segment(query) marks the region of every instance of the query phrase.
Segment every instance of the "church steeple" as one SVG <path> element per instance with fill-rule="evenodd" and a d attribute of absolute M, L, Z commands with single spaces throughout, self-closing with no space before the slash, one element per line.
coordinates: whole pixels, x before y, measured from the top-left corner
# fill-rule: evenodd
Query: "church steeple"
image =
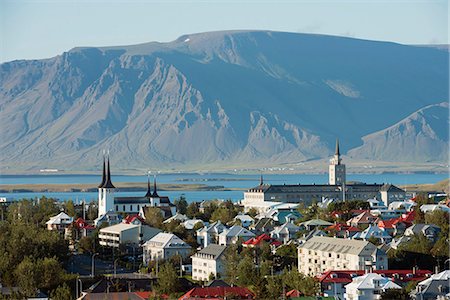
<path fill-rule="evenodd" d="M 339 140 L 337 138 L 336 141 L 336 148 L 335 155 L 340 156 L 339 144 Z"/>
<path fill-rule="evenodd" d="M 159 195 L 157 193 L 156 179 L 156 175 L 154 175 L 154 188 L 153 188 L 154 190 L 152 196 L 155 197 L 159 197 Z"/>
<path fill-rule="evenodd" d="M 145 196 L 145 197 L 149 198 L 153 196 L 152 195 L 150 187 L 150 174 L 147 174 L 148 179 L 147 182 L 148 180 L 147 185 L 147 192 Z"/>
<path fill-rule="evenodd" d="M 112 184 L 110 170 L 110 164 L 109 157 L 108 155 L 107 162 L 107 168 L 106 181 L 102 188 L 114 188 L 116 187 Z"/>
<path fill-rule="evenodd" d="M 259 185 L 262 186 L 264 183 L 263 179 L 263 175 L 261 173 L 260 177 L 260 181 Z"/>
<path fill-rule="evenodd" d="M 98 187 L 98 188 L 102 188 L 104 185 L 106 181 L 106 168 L 105 157 L 103 154 L 103 167 L 102 180 L 99 186 Z"/>

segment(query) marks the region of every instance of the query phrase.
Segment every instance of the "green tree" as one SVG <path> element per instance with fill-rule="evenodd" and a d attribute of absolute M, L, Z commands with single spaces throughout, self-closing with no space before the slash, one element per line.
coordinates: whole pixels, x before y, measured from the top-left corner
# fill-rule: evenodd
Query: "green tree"
<path fill-rule="evenodd" d="M 86 215 L 88 220 L 94 221 L 98 216 L 98 207 L 97 202 L 93 201 L 91 202 L 90 202 L 88 206 L 87 215 Z"/>
<path fill-rule="evenodd" d="M 14 272 L 15 278 L 16 276 L 16 281 L 22 292 L 26 297 L 34 296 L 37 290 L 38 286 L 38 278 L 39 274 L 32 259 L 27 256 L 23 260 L 20 264 L 18 264 Z"/>
<path fill-rule="evenodd" d="M 387 289 L 380 295 L 380 299 L 383 300 L 390 300 L 394 299 L 399 300 L 410 300 L 411 298 L 409 294 L 404 290 L 406 289 Z"/>
<path fill-rule="evenodd" d="M 238 267 L 240 259 L 240 257 L 238 251 L 238 246 L 236 245 L 230 245 L 225 251 L 225 273 L 227 282 L 232 285 L 236 285 L 237 284 L 237 280 L 239 273 Z"/>
<path fill-rule="evenodd" d="M 186 210 L 186 216 L 192 219 L 198 217 L 200 214 L 199 207 L 197 202 L 191 202 L 188 206 Z"/>
<path fill-rule="evenodd" d="M 35 267 L 39 272 L 39 288 L 50 289 L 55 286 L 61 283 L 64 277 L 65 272 L 56 258 L 46 258 L 36 261 Z"/>
<path fill-rule="evenodd" d="M 401 250 L 419 253 L 424 254 L 429 254 L 432 248 L 432 245 L 430 241 L 421 233 L 415 235 L 405 244 L 400 246 L 399 249 Z"/>
<path fill-rule="evenodd" d="M 164 219 L 160 209 L 156 207 L 148 207 L 146 211 L 146 218 L 145 222 L 150 226 L 162 229 L 163 227 L 163 221 Z"/>
<path fill-rule="evenodd" d="M 174 267 L 169 263 L 165 263 L 159 267 L 158 278 L 156 289 L 160 294 L 165 294 L 169 295 L 177 291 L 179 287 L 179 285 L 178 276 Z"/>
<path fill-rule="evenodd" d="M 69 200 L 65 202 L 64 207 L 65 205 L 65 210 L 66 214 L 72 217 L 74 217 L 76 216 L 74 204 L 72 200 Z"/>
<path fill-rule="evenodd" d="M 238 280 L 239 284 L 245 286 L 249 286 L 255 284 L 257 279 L 257 271 L 255 265 L 253 261 L 250 257 L 245 257 L 240 260 L 240 261 L 238 265 Z"/>
<path fill-rule="evenodd" d="M 180 198 L 175 200 L 174 203 L 176 207 L 178 213 L 182 214 L 186 214 L 187 209 L 188 205 L 188 204 L 184 195 L 181 195 Z"/>
<path fill-rule="evenodd" d="M 95 241 L 93 237 L 87 236 L 81 238 L 78 243 L 79 250 L 84 253 L 93 253 L 94 251 L 95 245 Z"/>
<path fill-rule="evenodd" d="M 271 276 L 267 278 L 267 298 L 270 299 L 279 299 L 283 292 L 282 280 L 279 276 L 275 276 L 273 277 Z"/>
<path fill-rule="evenodd" d="M 71 290 L 70 290 L 69 286 L 65 283 L 64 284 L 59 286 L 54 290 L 52 291 L 50 295 L 52 300 L 69 300 L 73 299 Z"/>

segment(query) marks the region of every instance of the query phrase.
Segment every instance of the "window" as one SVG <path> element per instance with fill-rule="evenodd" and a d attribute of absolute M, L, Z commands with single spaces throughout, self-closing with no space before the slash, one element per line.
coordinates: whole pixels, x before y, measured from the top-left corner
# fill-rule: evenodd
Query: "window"
<path fill-rule="evenodd" d="M 116 205 L 116 211 L 120 210 L 118 209 L 118 205 Z"/>
<path fill-rule="evenodd" d="M 123 210 L 125 213 L 125 205 L 123 205 Z"/>
<path fill-rule="evenodd" d="M 133 207 L 134 206 L 130 205 L 130 211 L 133 211 Z"/>

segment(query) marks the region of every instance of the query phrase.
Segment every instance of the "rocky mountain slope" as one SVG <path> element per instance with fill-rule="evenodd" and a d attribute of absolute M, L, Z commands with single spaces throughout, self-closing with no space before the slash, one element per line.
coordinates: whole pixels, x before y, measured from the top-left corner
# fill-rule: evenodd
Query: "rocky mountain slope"
<path fill-rule="evenodd" d="M 2 169 L 63 168 L 73 170 L 98 169 L 103 149 L 109 150 L 116 169 L 162 169 L 233 165 L 259 166 L 301 162 L 326 157 L 332 153 L 335 139 L 339 137 L 343 153 L 355 147 L 351 157 L 396 160 L 403 151 L 411 151 L 411 144 L 420 140 L 420 150 L 400 156 L 403 160 L 444 161 L 448 152 L 448 118 L 439 102 L 448 101 L 448 52 L 436 49 L 329 36 L 260 31 L 233 31 L 185 35 L 173 42 L 97 48 L 76 48 L 51 59 L 9 62 L 0 65 L 0 164 Z M 439 110 L 440 121 L 433 120 L 433 108 Z M 422 124 L 411 129 L 413 119 Z M 398 127 L 406 126 L 408 130 L 390 128 L 394 124 Z M 429 145 L 430 151 L 423 149 L 423 145 Z"/>

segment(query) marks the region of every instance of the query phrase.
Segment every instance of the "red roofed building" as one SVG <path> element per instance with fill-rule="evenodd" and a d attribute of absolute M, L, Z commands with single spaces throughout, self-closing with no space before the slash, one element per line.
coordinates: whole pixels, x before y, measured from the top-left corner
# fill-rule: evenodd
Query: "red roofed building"
<path fill-rule="evenodd" d="M 77 234 L 79 234 L 84 237 L 87 236 L 91 235 L 95 229 L 95 226 L 88 224 L 84 219 L 80 217 L 73 223 L 75 228 L 77 229 Z"/>
<path fill-rule="evenodd" d="M 296 298 L 302 296 L 302 295 L 298 290 L 294 289 L 291 290 L 286 293 L 286 298 Z"/>
<path fill-rule="evenodd" d="M 281 245 L 282 243 L 281 242 L 277 240 L 272 238 L 266 234 L 262 234 L 254 238 L 252 238 L 242 243 L 243 246 L 246 247 L 257 247 L 261 246 L 261 243 L 264 242 L 268 243 L 272 246 L 274 246 L 276 247 Z"/>
<path fill-rule="evenodd" d="M 144 219 L 140 216 L 137 214 L 133 215 L 127 215 L 127 216 L 122 222 L 127 224 L 131 224 L 138 225 L 145 223 Z"/>
<path fill-rule="evenodd" d="M 344 299 L 345 285 L 351 283 L 354 277 L 365 275 L 365 270 L 337 270 L 339 271 L 330 270 L 317 277 L 320 283 L 322 295 L 327 296 L 337 297 L 340 299 Z M 432 272 L 428 270 L 374 270 L 372 272 L 383 276 L 390 279 L 397 284 L 404 287 L 409 281 L 421 281 L 431 276 Z"/>
<path fill-rule="evenodd" d="M 202 288 L 194 288 L 189 291 L 178 299 L 181 300 L 193 300 L 206 299 L 213 300 L 226 299 L 228 296 L 232 299 L 255 299 L 255 294 L 246 288 L 240 287 L 206 287 Z"/>
<path fill-rule="evenodd" d="M 327 231 L 333 232 L 335 237 L 347 238 L 351 237 L 356 233 L 362 231 L 356 227 L 350 226 L 342 223 L 338 223 L 325 228 L 326 232 Z"/>

